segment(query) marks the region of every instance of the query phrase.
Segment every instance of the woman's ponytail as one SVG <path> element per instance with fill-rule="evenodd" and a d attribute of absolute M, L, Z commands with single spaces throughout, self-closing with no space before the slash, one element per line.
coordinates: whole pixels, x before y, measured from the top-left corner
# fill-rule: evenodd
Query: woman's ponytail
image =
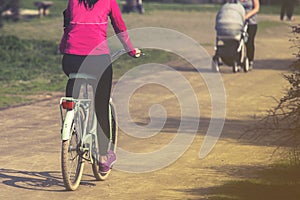
<path fill-rule="evenodd" d="M 94 5 L 99 1 L 97 0 L 78 0 L 80 4 L 83 3 L 86 8 L 90 8 L 90 9 L 94 7 Z"/>

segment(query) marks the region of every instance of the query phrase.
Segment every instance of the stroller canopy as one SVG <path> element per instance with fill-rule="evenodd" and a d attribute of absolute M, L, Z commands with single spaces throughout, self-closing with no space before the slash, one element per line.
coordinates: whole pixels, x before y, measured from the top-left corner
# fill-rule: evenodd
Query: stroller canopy
<path fill-rule="evenodd" d="M 228 37 L 232 36 L 234 38 L 238 35 L 240 35 L 245 23 L 245 10 L 243 6 L 239 3 L 225 3 L 221 8 L 217 14 L 216 19 L 216 23 L 215 27 L 217 34 L 217 36 L 224 36 Z"/>

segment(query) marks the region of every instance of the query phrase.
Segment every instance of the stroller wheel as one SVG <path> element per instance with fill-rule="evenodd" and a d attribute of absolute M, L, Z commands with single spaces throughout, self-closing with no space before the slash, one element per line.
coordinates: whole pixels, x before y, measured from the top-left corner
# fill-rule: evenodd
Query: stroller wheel
<path fill-rule="evenodd" d="M 212 60 L 212 68 L 213 72 L 219 72 L 219 64 L 218 59 L 215 55 Z"/>
<path fill-rule="evenodd" d="M 244 59 L 243 66 L 244 72 L 248 72 L 250 69 L 249 60 L 247 57 Z"/>
<path fill-rule="evenodd" d="M 233 73 L 235 73 L 239 71 L 239 67 L 236 61 L 234 61 L 233 64 L 232 68 L 233 67 L 232 71 L 233 69 Z"/>

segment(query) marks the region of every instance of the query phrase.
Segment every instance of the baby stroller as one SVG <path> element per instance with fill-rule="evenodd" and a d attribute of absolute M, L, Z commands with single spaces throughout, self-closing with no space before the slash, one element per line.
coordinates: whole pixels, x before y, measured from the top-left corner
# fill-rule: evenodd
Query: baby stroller
<path fill-rule="evenodd" d="M 215 55 L 213 56 L 212 69 L 217 72 L 219 71 L 219 66 L 223 64 L 223 63 L 229 66 L 232 66 L 232 70 L 234 73 L 238 72 L 242 67 L 245 73 L 249 71 L 249 61 L 247 57 L 246 49 L 245 44 L 247 41 L 247 31 L 248 25 L 245 21 L 245 10 L 243 6 L 239 3 L 225 3 L 221 8 L 218 13 L 216 17 L 216 23 L 215 27 L 216 33 L 216 38 Z"/>

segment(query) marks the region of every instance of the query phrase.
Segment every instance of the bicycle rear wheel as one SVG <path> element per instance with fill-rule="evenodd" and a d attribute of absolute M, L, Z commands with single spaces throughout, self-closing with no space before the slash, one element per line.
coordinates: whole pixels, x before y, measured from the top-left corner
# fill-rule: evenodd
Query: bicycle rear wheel
<path fill-rule="evenodd" d="M 61 164 L 63 181 L 65 186 L 67 190 L 72 190 L 72 191 L 77 189 L 80 183 L 83 172 L 84 165 L 84 161 L 80 153 L 80 149 L 82 130 L 82 116 L 81 116 L 78 111 L 75 115 L 73 122 L 73 126 L 71 133 L 72 134 L 69 140 L 63 140 L 62 143 Z"/>
<path fill-rule="evenodd" d="M 110 139 L 109 150 L 111 150 L 115 152 L 116 154 L 117 144 L 118 132 L 118 128 L 117 123 L 115 110 L 112 104 L 110 102 L 110 124 L 111 130 Z M 95 159 L 93 163 L 92 162 L 92 167 L 93 173 L 97 181 L 102 181 L 106 180 L 109 175 L 111 171 L 110 169 L 107 173 L 99 173 L 99 168 L 98 163 Z"/>

